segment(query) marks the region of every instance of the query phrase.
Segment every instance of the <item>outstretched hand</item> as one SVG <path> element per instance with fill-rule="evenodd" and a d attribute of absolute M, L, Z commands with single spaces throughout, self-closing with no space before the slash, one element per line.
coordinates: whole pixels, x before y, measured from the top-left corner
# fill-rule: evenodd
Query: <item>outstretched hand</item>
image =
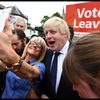
<path fill-rule="evenodd" d="M 12 64 L 14 61 L 15 63 L 14 59 L 17 55 L 13 49 L 12 50 L 11 41 L 12 35 L 11 28 L 9 22 L 9 17 L 5 22 L 5 27 L 4 32 L 0 32 L 0 60 L 6 64 Z M 16 59 L 15 58 L 15 60 L 16 60 Z M 17 58 L 17 60 L 18 60 L 18 59 Z"/>
<path fill-rule="evenodd" d="M 1 50 L 5 49 L 8 49 L 8 47 L 11 47 L 11 41 L 12 33 L 10 23 L 9 24 L 10 17 L 8 17 L 5 22 L 4 31 L 5 32 L 0 32 L 0 55 L 3 51 Z"/>

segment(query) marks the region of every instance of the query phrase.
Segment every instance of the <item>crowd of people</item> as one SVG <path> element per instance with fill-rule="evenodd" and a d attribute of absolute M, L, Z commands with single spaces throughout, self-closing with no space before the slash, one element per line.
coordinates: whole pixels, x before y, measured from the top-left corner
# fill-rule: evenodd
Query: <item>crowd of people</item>
<path fill-rule="evenodd" d="M 100 36 L 100 32 L 92 32 L 80 38 L 75 42 L 73 43 L 74 32 L 73 28 L 63 19 L 55 16 L 50 18 L 43 24 L 43 28 L 45 39 L 39 36 L 32 36 L 27 42 L 27 38 L 25 34 L 25 30 L 27 26 L 23 19 L 17 19 L 14 24 L 12 30 L 11 28 L 8 20 L 6 20 L 5 24 L 5 28 L 4 32 L 0 32 L 0 78 L 0 87 L 0 97 L 4 99 L 15 98 L 21 98 L 23 99 L 28 98 L 43 99 L 72 98 L 76 99 L 85 98 L 99 98 L 100 93 L 99 86 L 99 59 Z"/>

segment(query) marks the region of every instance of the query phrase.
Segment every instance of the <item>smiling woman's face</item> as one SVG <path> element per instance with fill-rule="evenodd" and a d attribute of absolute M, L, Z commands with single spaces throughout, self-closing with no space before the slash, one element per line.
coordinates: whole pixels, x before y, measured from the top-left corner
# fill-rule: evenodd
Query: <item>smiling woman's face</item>
<path fill-rule="evenodd" d="M 42 45 L 38 43 L 35 41 L 31 41 L 27 49 L 27 53 L 31 55 L 33 55 L 33 57 L 37 58 L 41 55 L 42 49 Z"/>

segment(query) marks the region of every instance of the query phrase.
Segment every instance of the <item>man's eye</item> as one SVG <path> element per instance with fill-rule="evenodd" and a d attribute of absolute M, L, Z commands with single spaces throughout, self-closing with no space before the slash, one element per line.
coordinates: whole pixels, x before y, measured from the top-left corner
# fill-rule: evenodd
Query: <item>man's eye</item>
<path fill-rule="evenodd" d="M 55 31 L 50 31 L 51 34 L 55 34 L 57 32 Z"/>

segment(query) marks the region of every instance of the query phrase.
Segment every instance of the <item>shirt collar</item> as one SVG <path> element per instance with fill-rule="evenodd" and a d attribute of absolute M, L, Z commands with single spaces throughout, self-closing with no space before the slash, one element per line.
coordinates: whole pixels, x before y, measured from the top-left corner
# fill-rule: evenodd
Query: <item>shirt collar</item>
<path fill-rule="evenodd" d="M 66 54 L 68 50 L 69 46 L 69 42 L 68 40 L 64 46 L 60 51 L 62 54 Z"/>
<path fill-rule="evenodd" d="M 29 65 L 30 64 L 34 62 L 38 60 L 37 59 L 33 58 L 29 61 Z"/>

